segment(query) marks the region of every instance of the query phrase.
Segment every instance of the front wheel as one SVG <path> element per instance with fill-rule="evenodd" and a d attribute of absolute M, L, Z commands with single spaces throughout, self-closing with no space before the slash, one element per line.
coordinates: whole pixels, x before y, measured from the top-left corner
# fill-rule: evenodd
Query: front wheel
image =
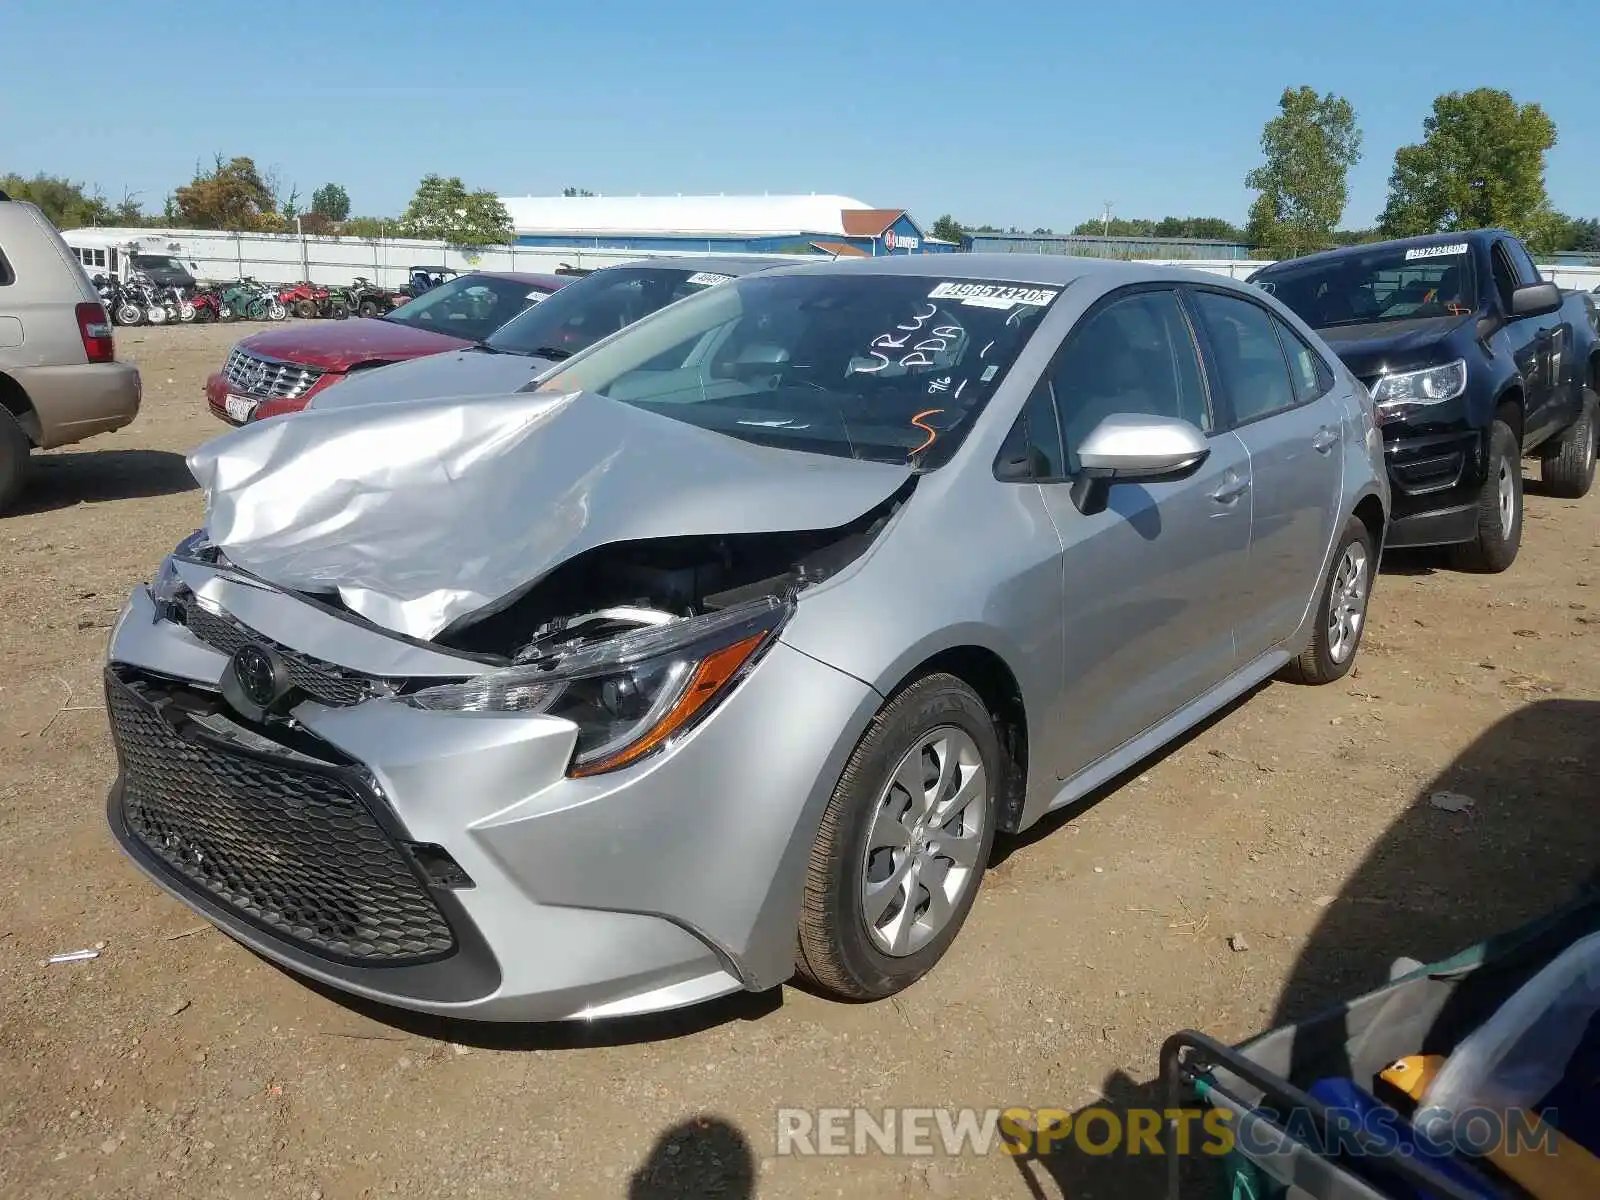
<path fill-rule="evenodd" d="M 1587 388 L 1582 393 L 1582 409 L 1578 418 L 1568 429 L 1556 446 L 1542 456 L 1542 475 L 1544 489 L 1556 497 L 1574 499 L 1584 497 L 1592 487 L 1596 474 L 1597 453 L 1600 449 L 1600 395 Z"/>
<path fill-rule="evenodd" d="M 124 302 L 116 306 L 115 315 L 116 323 L 123 326 L 135 326 L 141 324 L 144 319 L 144 310 L 136 304 Z"/>
<path fill-rule="evenodd" d="M 1327 684 L 1345 676 L 1352 667 L 1364 629 L 1369 599 L 1377 564 L 1373 536 L 1363 521 L 1352 515 L 1343 530 L 1319 596 L 1311 644 L 1283 671 L 1286 678 L 1304 684 Z"/>
<path fill-rule="evenodd" d="M 192 323 L 197 319 L 198 311 L 194 304 L 189 302 L 184 302 L 178 306 L 178 320 L 183 323 Z"/>
<path fill-rule="evenodd" d="M 1517 558 L 1523 523 L 1523 488 L 1519 441 L 1509 425 L 1496 419 L 1490 429 L 1488 469 L 1477 498 L 1477 532 L 1472 541 L 1453 547 L 1451 560 L 1458 569 L 1482 573 L 1498 573 L 1507 570 Z"/>
<path fill-rule="evenodd" d="M 358 309 L 359 315 L 364 318 L 372 318 L 378 316 L 381 310 L 379 306 L 375 300 L 365 299 L 360 302 Z"/>
<path fill-rule="evenodd" d="M 230 323 L 238 320 L 238 314 L 234 308 L 228 304 L 221 304 L 217 310 L 217 321 Z"/>
<path fill-rule="evenodd" d="M 287 319 L 288 311 L 286 307 L 280 302 L 274 301 L 269 304 L 267 311 L 268 318 L 273 321 L 283 321 Z"/>
<path fill-rule="evenodd" d="M 798 934 L 797 969 L 820 988 L 847 999 L 880 999 L 900 991 L 931 970 L 953 942 L 976 897 L 993 843 L 1003 759 L 993 720 L 979 696 L 959 678 L 943 673 L 927 675 L 902 691 L 879 712 L 849 758 L 824 814 L 810 857 Z"/>
<path fill-rule="evenodd" d="M 316 303 L 310 300 L 298 300 L 293 307 L 294 316 L 303 319 L 312 319 L 318 316 L 318 309 Z"/>

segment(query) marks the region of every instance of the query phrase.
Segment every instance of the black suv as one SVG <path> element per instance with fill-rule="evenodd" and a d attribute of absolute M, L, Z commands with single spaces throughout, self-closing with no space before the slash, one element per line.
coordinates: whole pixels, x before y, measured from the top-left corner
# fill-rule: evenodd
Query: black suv
<path fill-rule="evenodd" d="M 1360 245 L 1273 264 L 1254 274 L 1250 281 L 1276 296 L 1312 326 L 1372 393 L 1380 415 L 1393 496 L 1393 516 L 1387 547 L 1450 545 L 1457 565 L 1472 570 L 1503 572 L 1516 558 L 1522 529 L 1522 455 L 1539 454 L 1546 492 L 1576 498 L 1588 493 L 1595 475 L 1600 381 L 1600 322 L 1593 297 L 1544 281 L 1521 241 L 1503 230 L 1482 230 Z"/>

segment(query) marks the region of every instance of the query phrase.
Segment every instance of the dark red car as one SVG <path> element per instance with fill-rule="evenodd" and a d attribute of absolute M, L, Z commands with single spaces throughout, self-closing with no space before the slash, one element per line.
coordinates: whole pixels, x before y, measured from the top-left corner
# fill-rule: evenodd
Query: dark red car
<path fill-rule="evenodd" d="M 446 352 L 479 343 L 511 319 L 571 281 L 567 276 L 502 272 L 479 272 L 457 277 L 427 291 L 383 316 L 280 326 L 248 336 L 235 345 L 222 369 L 208 377 L 204 390 L 211 412 L 221 419 L 235 425 L 261 417 L 299 411 L 315 395 L 355 371 Z"/>

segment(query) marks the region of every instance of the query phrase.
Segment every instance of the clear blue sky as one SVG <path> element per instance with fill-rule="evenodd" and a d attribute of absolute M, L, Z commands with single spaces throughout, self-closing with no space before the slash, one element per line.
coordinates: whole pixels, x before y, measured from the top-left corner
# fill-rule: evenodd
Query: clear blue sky
<path fill-rule="evenodd" d="M 358 214 L 398 213 L 423 173 L 436 170 L 503 193 L 550 194 L 569 184 L 607 193 L 841 192 L 878 206 L 907 207 L 925 224 L 947 210 L 967 222 L 1067 228 L 1112 202 L 1118 216 L 1218 215 L 1242 221 L 1250 198 L 1241 179 L 1259 157 L 1259 132 L 1284 86 L 1306 84 L 1350 97 L 1365 135 L 1365 157 L 1353 174 L 1345 225 L 1368 224 L 1382 207 L 1394 148 L 1415 139 L 1435 94 L 1490 85 L 1543 104 L 1561 131 L 1547 175 L 1554 205 L 1574 215 L 1600 215 L 1600 63 L 1593 52 L 1594 0 L 1284 3 L 1243 0 L 990 4 L 928 0 L 874 10 L 857 2 L 556 0 L 269 0 L 251 5 L 150 0 L 83 9 L 53 0 L 0 0 L 0 170 L 59 173 L 98 184 L 113 201 L 131 189 L 151 208 L 215 152 L 249 155 L 306 195 L 322 181 L 343 182 Z"/>

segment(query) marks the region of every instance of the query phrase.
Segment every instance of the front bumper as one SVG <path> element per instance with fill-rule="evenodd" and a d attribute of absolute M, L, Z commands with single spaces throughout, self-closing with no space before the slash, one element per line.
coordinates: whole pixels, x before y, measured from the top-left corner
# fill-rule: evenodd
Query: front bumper
<path fill-rule="evenodd" d="M 709 719 L 673 749 L 626 770 L 588 779 L 566 778 L 574 730 L 550 718 L 428 712 L 383 699 L 337 708 L 306 700 L 292 711 L 304 736 L 369 777 L 382 823 L 396 844 L 438 846 L 469 876 L 472 887 L 427 886 L 454 935 L 456 950 L 426 962 L 377 965 L 341 960 L 197 885 L 139 837 L 127 818 L 127 796 L 138 767 L 126 731 L 114 728 L 122 770 L 109 802 L 110 827 L 136 864 L 160 884 L 237 939 L 289 969 L 374 1000 L 425 1012 L 483 1020 L 545 1020 L 629 1015 L 678 1007 L 732 991 L 773 987 L 792 974 L 793 948 L 807 856 L 838 772 L 879 700 L 869 687 L 779 642 Z M 111 670 L 214 696 L 229 659 L 159 614 L 147 590 L 133 595 L 112 637 Z M 298 622 L 322 655 L 337 640 L 357 670 L 396 646 L 393 640 L 276 592 L 260 591 L 253 602 L 280 610 L 268 637 L 282 643 L 285 626 Z"/>
<path fill-rule="evenodd" d="M 1385 462 L 1391 486 L 1393 514 L 1385 545 L 1394 548 L 1436 546 L 1470 541 L 1477 533 L 1477 501 L 1487 472 L 1487 438 L 1482 431 L 1462 428 L 1432 429 L 1422 433 L 1394 427 L 1385 429 Z"/>
<path fill-rule="evenodd" d="M 302 394 L 293 398 L 265 397 L 230 389 L 221 371 L 209 375 L 203 389 L 208 408 L 213 416 L 230 425 L 237 426 L 253 420 L 302 411 L 321 390 L 346 377 L 338 372 L 326 372 Z M 231 391 L 235 395 L 243 395 L 254 405 L 250 414 L 243 422 L 228 413 L 226 400 Z"/>

